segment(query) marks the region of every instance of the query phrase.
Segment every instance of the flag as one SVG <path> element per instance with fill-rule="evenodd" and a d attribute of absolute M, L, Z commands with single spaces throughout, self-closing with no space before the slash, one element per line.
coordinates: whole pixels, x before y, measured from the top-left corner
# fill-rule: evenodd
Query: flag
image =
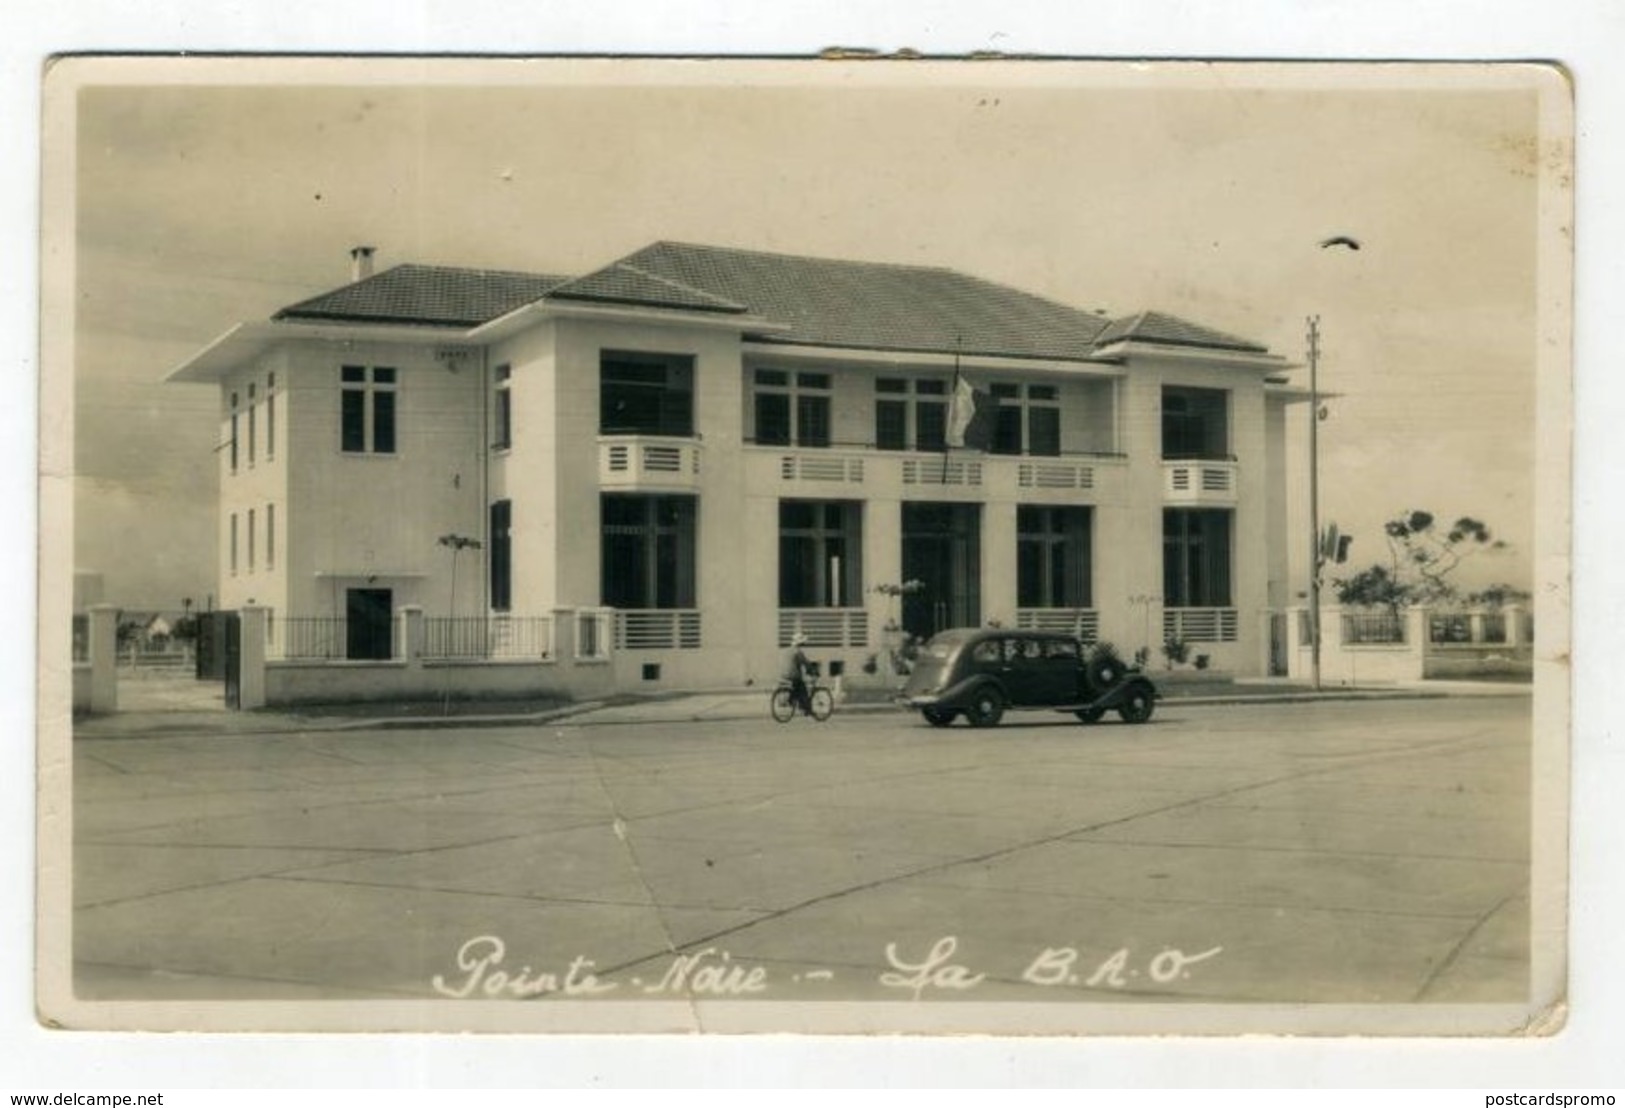
<path fill-rule="evenodd" d="M 986 451 L 992 444 L 996 415 L 997 401 L 988 391 L 974 388 L 968 379 L 956 374 L 955 386 L 950 401 L 945 441 L 949 447 L 968 448 Z"/>

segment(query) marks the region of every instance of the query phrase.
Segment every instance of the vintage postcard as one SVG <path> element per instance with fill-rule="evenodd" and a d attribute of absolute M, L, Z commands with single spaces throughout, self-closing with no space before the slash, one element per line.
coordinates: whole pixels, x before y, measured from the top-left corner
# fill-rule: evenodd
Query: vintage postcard
<path fill-rule="evenodd" d="M 38 1014 L 74 1029 L 1095 1034 L 1542 1035 L 1563 1027 L 1567 1000 L 1572 94 L 1562 70 L 1537 64 L 1151 63 L 839 57 L 802 59 L 61 57 L 45 72 Z"/>

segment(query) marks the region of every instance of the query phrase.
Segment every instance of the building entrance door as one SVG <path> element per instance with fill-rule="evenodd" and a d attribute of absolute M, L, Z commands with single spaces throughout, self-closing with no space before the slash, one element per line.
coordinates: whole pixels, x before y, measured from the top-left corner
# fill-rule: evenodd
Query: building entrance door
<path fill-rule="evenodd" d="M 903 597 L 902 622 L 905 632 L 924 640 L 949 627 L 977 626 L 980 622 L 980 504 L 914 502 L 902 504 L 901 568 L 904 581 L 919 580 L 924 587 Z"/>
<path fill-rule="evenodd" d="M 353 660 L 387 660 L 392 657 L 392 589 L 352 588 L 346 591 L 346 658 Z"/>

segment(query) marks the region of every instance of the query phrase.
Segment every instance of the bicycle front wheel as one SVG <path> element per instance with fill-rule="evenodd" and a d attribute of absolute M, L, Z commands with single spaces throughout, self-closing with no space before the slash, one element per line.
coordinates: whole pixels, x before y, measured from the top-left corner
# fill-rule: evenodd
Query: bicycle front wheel
<path fill-rule="evenodd" d="M 789 689 L 779 688 L 772 693 L 770 699 L 770 711 L 773 717 L 777 722 L 786 723 L 794 716 L 795 707 Z"/>
<path fill-rule="evenodd" d="M 834 708 L 833 696 L 828 689 L 819 688 L 812 691 L 810 699 L 810 711 L 813 718 L 820 722 L 827 720 L 833 712 Z"/>

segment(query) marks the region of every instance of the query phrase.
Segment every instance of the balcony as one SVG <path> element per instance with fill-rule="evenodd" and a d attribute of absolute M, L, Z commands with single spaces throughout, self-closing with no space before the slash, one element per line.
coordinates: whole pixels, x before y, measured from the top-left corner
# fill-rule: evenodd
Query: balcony
<path fill-rule="evenodd" d="M 1237 462 L 1227 459 L 1205 459 L 1171 460 L 1164 459 L 1163 464 L 1163 501 L 1165 505 L 1207 507 L 1234 507 L 1237 503 Z"/>
<path fill-rule="evenodd" d="M 698 491 L 702 446 L 697 438 L 635 435 L 605 435 L 599 437 L 599 484 L 601 489 L 625 491 Z"/>

